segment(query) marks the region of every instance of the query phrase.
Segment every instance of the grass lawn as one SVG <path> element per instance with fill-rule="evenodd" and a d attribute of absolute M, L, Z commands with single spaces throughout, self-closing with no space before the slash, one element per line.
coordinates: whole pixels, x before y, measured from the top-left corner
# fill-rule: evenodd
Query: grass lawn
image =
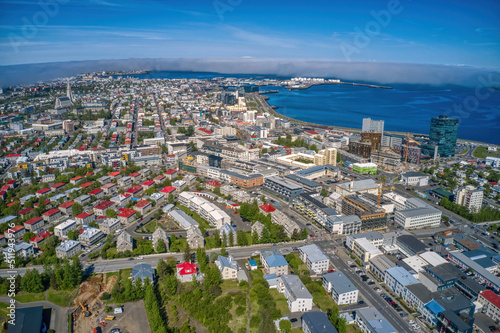
<path fill-rule="evenodd" d="M 157 221 L 152 221 L 146 224 L 146 225 L 141 228 L 145 230 L 143 231 L 146 232 L 153 233 L 156 229 L 157 226 L 161 226 L 160 225 Z"/>
<path fill-rule="evenodd" d="M 474 150 L 473 155 L 475 157 L 484 159 L 488 156 L 497 157 L 500 155 L 500 153 L 496 152 L 488 152 L 487 148 L 482 146 L 479 146 Z"/>
<path fill-rule="evenodd" d="M 282 315 L 289 312 L 291 311 L 288 308 L 287 300 L 285 296 L 283 294 L 279 293 L 277 289 L 270 289 L 270 292 L 274 299 L 276 303 L 276 308 L 281 311 Z"/>
<path fill-rule="evenodd" d="M 239 286 L 238 282 L 233 280 L 223 280 L 222 285 L 221 283 L 221 288 L 222 290 L 239 289 L 237 290 L 241 289 Z"/>
<path fill-rule="evenodd" d="M 41 293 L 26 293 L 22 292 L 15 296 L 15 298 L 16 300 L 21 303 L 35 302 L 38 301 L 45 301 L 46 298 L 43 292 Z"/>
<path fill-rule="evenodd" d="M 75 295 L 74 291 L 58 291 L 51 289 L 50 288 L 47 292 L 48 296 L 48 301 L 49 301 L 57 305 L 64 307 L 68 306 L 72 300 L 75 296 Z"/>
<path fill-rule="evenodd" d="M 3 302 L 0 302 L 0 317 L 7 318 L 7 314 L 8 312 L 7 308 L 8 304 Z"/>
<path fill-rule="evenodd" d="M 313 296 L 313 301 L 321 310 L 325 312 L 330 309 L 336 308 L 338 307 L 331 296 L 324 293 L 314 293 Z"/>
<path fill-rule="evenodd" d="M 291 333 L 301 333 L 304 331 L 300 328 L 295 328 L 291 330 Z"/>
<path fill-rule="evenodd" d="M 360 332 L 362 331 L 358 330 L 357 326 L 354 324 L 349 324 L 351 325 L 347 325 L 346 333 L 353 333 Z"/>
<path fill-rule="evenodd" d="M 130 276 L 131 274 L 131 270 L 133 269 L 122 269 L 121 271 L 120 269 L 121 277 L 122 282 L 126 281 Z"/>
<path fill-rule="evenodd" d="M 250 274 L 250 276 L 252 280 L 258 278 L 262 278 L 264 274 L 263 273 L 261 270 L 254 270 L 249 272 Z"/>

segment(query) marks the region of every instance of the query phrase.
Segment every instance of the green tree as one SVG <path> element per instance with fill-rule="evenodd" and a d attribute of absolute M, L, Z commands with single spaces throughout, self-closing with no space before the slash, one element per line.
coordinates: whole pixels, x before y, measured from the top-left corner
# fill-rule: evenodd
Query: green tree
<path fill-rule="evenodd" d="M 171 194 L 169 194 L 168 197 L 168 203 L 170 204 L 174 204 L 175 202 L 174 196 Z"/>
<path fill-rule="evenodd" d="M 73 230 L 69 230 L 71 231 L 68 231 L 67 236 L 70 240 L 77 240 L 77 239 L 79 235 L 78 231 Z"/>
<path fill-rule="evenodd" d="M 29 242 L 30 239 L 36 236 L 36 234 L 30 231 L 24 234 L 22 238 L 23 238 L 23 241 L 28 242 Z"/>
<path fill-rule="evenodd" d="M 156 252 L 159 253 L 165 253 L 167 251 L 166 246 L 163 240 L 161 239 L 157 242 L 156 247 Z"/>
<path fill-rule="evenodd" d="M 183 257 L 184 262 L 191 262 L 192 258 L 192 253 L 189 244 L 190 243 L 186 244 L 186 247 L 184 252 Z"/>
<path fill-rule="evenodd" d="M 286 332 L 290 332 L 292 328 L 292 326 L 290 320 L 281 320 L 279 323 L 279 327 L 281 331 Z"/>
<path fill-rule="evenodd" d="M 43 283 L 42 282 L 42 278 L 38 271 L 35 269 L 28 269 L 25 274 L 22 278 L 21 287 L 23 291 L 30 293 L 38 293 L 44 291 Z"/>
<path fill-rule="evenodd" d="M 107 218 L 117 218 L 117 212 L 115 210 L 111 209 L 107 209 L 105 212 Z"/>
<path fill-rule="evenodd" d="M 321 196 L 326 197 L 327 197 L 329 193 L 328 190 L 323 188 L 321 191 Z"/>
<path fill-rule="evenodd" d="M 72 216 L 75 217 L 83 212 L 83 208 L 79 203 L 75 203 L 71 206 L 72 212 Z"/>

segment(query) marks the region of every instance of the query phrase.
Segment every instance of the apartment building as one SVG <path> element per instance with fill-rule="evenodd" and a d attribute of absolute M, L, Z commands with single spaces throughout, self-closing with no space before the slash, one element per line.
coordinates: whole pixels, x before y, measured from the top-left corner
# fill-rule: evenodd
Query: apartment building
<path fill-rule="evenodd" d="M 359 291 L 351 281 L 340 271 L 335 272 L 323 274 L 322 283 L 323 281 L 323 286 L 331 295 L 335 302 L 339 305 L 353 304 L 357 303 L 358 299 L 358 295 Z"/>
<path fill-rule="evenodd" d="M 285 295 L 290 312 L 304 312 L 312 310 L 313 302 L 313 297 L 297 275 L 281 275 L 278 279 L 278 291 Z"/>
<path fill-rule="evenodd" d="M 299 255 L 302 261 L 306 264 L 310 271 L 318 275 L 323 273 L 327 271 L 330 263 L 329 259 L 323 252 L 316 244 L 309 244 L 311 245 L 306 245 L 299 247 Z"/>

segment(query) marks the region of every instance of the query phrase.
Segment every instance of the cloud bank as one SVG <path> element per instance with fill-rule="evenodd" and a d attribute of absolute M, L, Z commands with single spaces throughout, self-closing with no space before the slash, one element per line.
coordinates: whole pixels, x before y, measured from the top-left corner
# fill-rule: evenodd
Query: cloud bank
<path fill-rule="evenodd" d="M 66 77 L 82 73 L 112 70 L 188 71 L 213 72 L 229 74 L 262 74 L 282 76 L 330 77 L 337 78 L 347 81 L 360 81 L 384 84 L 404 83 L 411 84 L 426 84 L 433 85 L 454 84 L 468 86 L 477 86 L 480 78 L 490 76 L 500 87 L 500 71 L 496 69 L 439 65 L 369 62 L 354 62 L 319 60 L 275 59 L 258 59 L 246 58 L 216 59 L 170 58 L 166 59 L 156 58 L 81 61 L 0 66 L 0 88 L 20 84 L 30 84 L 43 81 Z"/>

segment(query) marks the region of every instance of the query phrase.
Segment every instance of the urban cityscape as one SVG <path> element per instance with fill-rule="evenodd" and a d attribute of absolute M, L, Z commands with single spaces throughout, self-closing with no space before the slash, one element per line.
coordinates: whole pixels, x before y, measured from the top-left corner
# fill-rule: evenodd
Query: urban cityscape
<path fill-rule="evenodd" d="M 0 87 L 0 309 L 1 332 L 11 333 L 138 333 L 258 333 L 286 332 L 291 333 L 500 333 L 500 144 L 496 117 L 482 130 L 492 137 L 490 142 L 468 139 L 467 116 L 454 112 L 427 113 L 425 103 L 414 103 L 425 120 L 425 132 L 394 126 L 394 116 L 411 124 L 411 116 L 403 111 L 382 117 L 367 111 L 343 110 L 344 117 L 358 121 L 354 128 L 342 119 L 320 119 L 312 123 L 291 112 L 275 97 L 290 94 L 302 100 L 314 89 L 330 89 L 335 100 L 342 89 L 380 95 L 393 89 L 404 90 L 398 82 L 358 80 L 343 76 L 256 74 L 225 72 L 150 69 L 102 68 Z M 221 20 L 239 9 L 239 1 L 213 3 Z M 498 86 L 474 88 L 483 92 L 499 90 Z M 177 15 L 202 15 L 175 9 Z M 268 46 L 285 41 L 269 37 Z M 397 4 L 386 9 L 396 17 Z M 120 4 L 99 4 L 119 10 Z M 315 111 L 304 107 L 304 115 Z"/>

